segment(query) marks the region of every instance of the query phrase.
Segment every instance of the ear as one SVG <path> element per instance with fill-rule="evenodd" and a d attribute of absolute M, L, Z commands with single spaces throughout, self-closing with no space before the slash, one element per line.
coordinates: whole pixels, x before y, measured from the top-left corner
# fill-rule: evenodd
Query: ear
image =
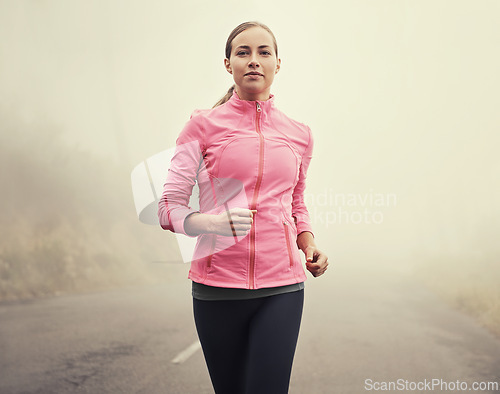
<path fill-rule="evenodd" d="M 231 74 L 232 74 L 232 70 L 229 59 L 225 58 L 224 59 L 224 64 L 227 71 Z"/>
<path fill-rule="evenodd" d="M 277 63 L 275 73 L 276 75 L 279 71 L 281 66 L 281 59 L 279 59 L 281 58 L 277 59 Z"/>

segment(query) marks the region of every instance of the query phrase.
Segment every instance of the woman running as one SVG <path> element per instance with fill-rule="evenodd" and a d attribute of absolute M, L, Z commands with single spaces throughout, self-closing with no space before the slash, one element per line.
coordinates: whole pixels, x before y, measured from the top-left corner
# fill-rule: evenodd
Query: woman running
<path fill-rule="evenodd" d="M 218 394 L 287 394 L 303 308 L 305 274 L 298 249 L 305 253 L 306 267 L 315 278 L 325 273 L 328 266 L 328 257 L 316 247 L 304 196 L 306 176 L 313 149 L 313 138 L 309 127 L 291 119 L 276 108 L 270 89 L 281 63 L 274 34 L 266 25 L 258 22 L 245 22 L 235 28 L 227 39 L 224 63 L 235 82 L 228 92 L 212 109 L 195 111 L 179 136 L 159 204 L 159 220 L 163 229 L 197 238 L 189 275 L 192 282 L 193 308 L 196 327 L 214 390 Z M 190 208 L 189 201 L 196 181 L 199 188 L 199 209 Z"/>

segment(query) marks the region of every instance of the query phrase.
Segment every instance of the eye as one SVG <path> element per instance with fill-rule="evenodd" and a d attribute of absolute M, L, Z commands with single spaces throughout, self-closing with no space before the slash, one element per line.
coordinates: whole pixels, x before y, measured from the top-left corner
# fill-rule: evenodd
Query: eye
<path fill-rule="evenodd" d="M 244 55 L 248 53 L 247 51 L 239 51 L 238 50 L 237 55 L 240 56 Z"/>
<path fill-rule="evenodd" d="M 268 51 L 267 51 L 260 52 L 264 55 L 270 55 L 272 54 Z"/>

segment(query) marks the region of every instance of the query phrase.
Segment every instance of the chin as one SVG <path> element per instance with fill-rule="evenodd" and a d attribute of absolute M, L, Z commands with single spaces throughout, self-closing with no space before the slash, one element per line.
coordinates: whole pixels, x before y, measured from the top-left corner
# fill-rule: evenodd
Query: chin
<path fill-rule="evenodd" d="M 264 92 L 269 87 L 259 84 L 246 84 L 241 87 L 248 93 L 256 94 Z"/>

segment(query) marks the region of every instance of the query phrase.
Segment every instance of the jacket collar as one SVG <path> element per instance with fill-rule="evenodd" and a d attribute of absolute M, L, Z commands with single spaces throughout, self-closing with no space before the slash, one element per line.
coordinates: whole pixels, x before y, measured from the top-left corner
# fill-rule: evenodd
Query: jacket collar
<path fill-rule="evenodd" d="M 234 108 L 243 112 L 252 111 L 256 111 L 257 106 L 256 102 L 260 105 L 262 112 L 267 113 L 270 109 L 274 107 L 274 95 L 270 94 L 270 99 L 263 101 L 254 101 L 244 100 L 240 99 L 235 90 L 230 98 L 227 103 Z"/>

